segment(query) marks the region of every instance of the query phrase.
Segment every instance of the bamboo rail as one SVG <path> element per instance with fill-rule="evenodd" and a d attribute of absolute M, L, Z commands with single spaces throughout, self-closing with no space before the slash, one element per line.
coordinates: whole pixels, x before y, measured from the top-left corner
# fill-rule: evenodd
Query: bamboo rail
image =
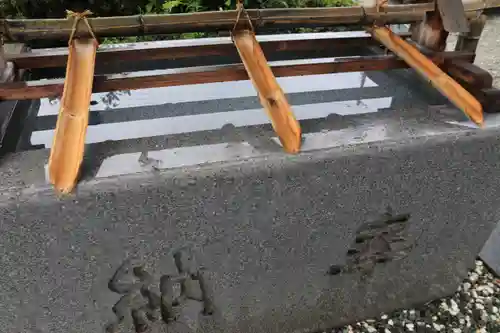
<path fill-rule="evenodd" d="M 375 8 L 351 7 L 276 9 L 252 9 L 247 11 L 252 24 L 256 28 L 322 27 L 336 25 L 369 25 L 381 21 L 391 24 L 405 23 L 421 21 L 425 13 L 434 10 L 434 3 L 425 3 L 406 5 L 392 5 L 384 7 L 382 12 L 376 11 Z M 149 15 L 143 15 L 116 17 L 100 17 L 88 19 L 93 32 L 99 37 L 130 36 L 209 31 L 230 31 L 236 24 L 237 10 L 218 11 L 183 14 Z M 7 42 L 46 39 L 67 40 L 72 32 L 72 21 L 67 19 L 2 19 L 0 23 L 0 31 Z M 83 26 L 79 26 L 76 30 L 74 37 L 89 37 L 89 31 Z"/>
<path fill-rule="evenodd" d="M 422 20 L 426 12 L 434 11 L 435 7 L 433 1 L 428 3 L 384 6 L 382 11 L 377 11 L 375 7 L 371 8 L 366 8 L 358 6 L 348 7 L 316 8 L 268 9 L 249 9 L 248 13 L 254 27 L 261 28 L 322 27 L 336 25 L 371 25 L 375 22 L 383 22 L 390 24 L 418 22 Z M 144 15 L 113 17 L 100 17 L 88 19 L 94 33 L 99 37 L 129 36 L 211 31 L 230 31 L 236 22 L 237 10 L 180 14 Z M 68 40 L 72 29 L 71 21 L 64 19 L 0 19 L 0 31 L 6 42 L 23 42 L 40 39 Z M 500 7 L 500 0 L 484 0 L 463 4 L 466 12 L 480 11 L 487 8 Z M 88 29 L 78 27 L 74 37 L 89 37 Z"/>
<path fill-rule="evenodd" d="M 249 78 L 243 65 L 239 64 L 212 66 L 176 69 L 172 70 L 136 72 L 124 74 L 98 75 L 94 77 L 93 92 L 105 92 L 121 90 L 128 90 L 186 85 L 229 81 L 248 80 Z M 276 77 L 309 75 L 331 73 L 367 71 L 387 70 L 409 68 L 405 62 L 394 55 L 380 55 L 378 56 L 348 57 L 334 60 L 328 59 L 313 59 L 298 61 L 290 61 L 286 64 L 275 65 L 271 64 L 272 71 Z M 51 79 L 47 80 L 16 82 L 0 84 L 0 100 L 12 100 L 35 99 L 60 96 L 63 90 L 64 79 Z M 459 59 L 470 62 L 474 60 L 474 53 L 468 52 L 442 52 L 429 55 L 430 60 L 438 64 L 443 64 L 446 59 Z"/>

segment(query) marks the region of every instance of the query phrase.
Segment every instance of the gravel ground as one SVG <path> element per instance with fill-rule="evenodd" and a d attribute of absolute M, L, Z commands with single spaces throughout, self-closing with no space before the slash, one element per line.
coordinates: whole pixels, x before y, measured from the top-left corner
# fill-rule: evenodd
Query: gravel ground
<path fill-rule="evenodd" d="M 494 275 L 487 269 L 482 261 L 478 260 L 474 270 L 469 273 L 468 277 L 453 296 L 431 302 L 417 309 L 408 309 L 389 314 L 385 314 L 380 317 L 333 330 L 332 333 L 378 333 L 410 332 L 423 333 L 431 332 L 452 333 L 500 333 L 500 278 Z M 494 85 L 500 88 L 500 12 L 489 16 L 486 26 L 481 37 L 475 63 L 492 74 L 494 78 Z M 448 48 L 453 49 L 456 41 L 456 36 L 450 36 Z"/>
<path fill-rule="evenodd" d="M 427 332 L 456 333 L 500 333 L 500 279 L 496 277 L 484 266 L 483 262 L 478 260 L 475 268 L 453 296 L 431 302 L 417 309 L 409 309 L 398 311 L 389 315 L 385 314 L 378 318 L 361 322 L 338 329 L 333 330 L 332 333 L 373 333 L 380 332 L 384 333 L 405 332 L 427 333 Z"/>

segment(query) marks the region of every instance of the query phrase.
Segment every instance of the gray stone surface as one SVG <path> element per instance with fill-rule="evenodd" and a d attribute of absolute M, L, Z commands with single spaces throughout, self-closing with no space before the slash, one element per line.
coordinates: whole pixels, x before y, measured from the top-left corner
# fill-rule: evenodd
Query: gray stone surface
<path fill-rule="evenodd" d="M 498 223 L 496 227 L 488 239 L 480 253 L 480 258 L 498 275 L 500 275 L 500 223 Z"/>
<path fill-rule="evenodd" d="M 498 88 L 500 87 L 500 73 L 499 69 L 500 63 L 499 51 L 500 39 L 500 12 L 498 9 L 488 11 L 488 19 L 478 45 L 477 56 L 474 63 L 491 73 L 494 80 L 493 85 Z M 500 275 L 500 236 L 498 236 L 498 232 L 493 232 L 493 233 L 481 252 L 480 257 L 490 268 L 494 270 L 497 275 Z M 453 50 L 457 39 L 457 35 L 451 35 L 448 41 L 447 49 Z M 496 230 L 500 230 L 500 220 L 499 223 Z"/>
<path fill-rule="evenodd" d="M 154 332 L 305 332 L 332 327 L 452 294 L 474 264 L 474 259 L 500 218 L 499 142 L 497 125 L 480 130 L 470 126 L 456 110 L 433 104 L 440 99 L 427 93 L 422 83 L 403 70 L 393 74 L 377 73 L 367 75 L 371 83 L 359 90 L 378 88 L 390 104 L 381 107 L 370 98 L 301 103 L 299 96 L 294 104 L 304 130 L 304 151 L 294 157 L 283 154 L 267 122 L 251 117 L 231 117 L 231 101 L 223 100 L 218 108 L 228 113 L 211 113 L 210 119 L 188 110 L 191 121 L 183 126 L 177 113 L 171 120 L 179 125 L 151 138 L 134 137 L 135 124 L 126 124 L 130 138 L 114 142 L 103 141 L 106 131 L 93 133 L 94 144 L 89 145 L 82 183 L 73 195 L 59 199 L 45 181 L 46 149 L 19 152 L 2 158 L 0 170 L 0 268 L 0 332 L 101 332 L 115 323 L 118 332 L 140 332 L 147 323 Z M 308 88 L 317 85 L 320 77 L 303 77 L 302 86 Z M 44 136 L 38 135 L 36 144 L 44 144 Z M 191 133 L 191 123 L 202 127 Z M 227 124 L 219 127 L 220 116 Z M 158 126 L 147 127 L 152 133 Z"/>
<path fill-rule="evenodd" d="M 170 170 L 163 172 L 90 181 L 80 186 L 76 195 L 65 199 L 57 199 L 49 188 L 13 188 L 4 191 L 1 206 L 1 265 L 4 273 L 1 278 L 1 331 L 62 332 L 97 332 L 114 319 L 112 308 L 119 296 L 108 289 L 108 282 L 126 257 L 133 256 L 154 275 L 156 289 L 161 274 L 176 274 L 172 257 L 177 248 L 192 248 L 198 263 L 206 268 L 216 310 L 215 315 L 202 318 L 200 325 L 205 328 L 217 323 L 214 332 L 296 332 L 330 327 L 415 303 L 420 303 L 452 293 L 474 263 L 474 259 L 498 219 L 500 181 L 494 177 L 500 158 L 496 152 L 500 140 L 495 129 L 446 134 L 305 152 L 293 158 L 277 153 L 264 157 Z M 408 223 L 370 226 L 366 223 L 389 221 L 387 214 L 408 216 Z M 356 236 L 359 240 L 361 257 L 347 250 L 356 245 Z M 373 242 L 363 243 L 365 233 L 376 237 Z M 378 262 L 371 271 L 372 259 Z"/>
<path fill-rule="evenodd" d="M 497 10 L 490 14 L 479 44 L 478 51 L 478 55 L 475 62 L 480 66 L 489 71 L 494 76 L 494 86 L 498 88 L 500 85 L 500 60 L 499 53 L 500 39 L 499 35 L 500 31 L 500 12 Z M 500 277 L 500 220 L 495 230 L 489 238 L 480 254 L 481 259 Z"/>

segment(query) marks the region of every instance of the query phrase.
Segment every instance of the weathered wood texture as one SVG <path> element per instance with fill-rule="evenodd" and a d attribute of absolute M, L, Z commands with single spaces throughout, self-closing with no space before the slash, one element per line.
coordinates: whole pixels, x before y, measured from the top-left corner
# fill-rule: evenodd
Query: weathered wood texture
<path fill-rule="evenodd" d="M 0 84 L 9 83 L 21 78 L 22 74 L 20 71 L 16 71 L 14 64 L 6 59 L 4 55 L 5 53 L 14 54 L 25 52 L 27 48 L 22 44 L 10 44 L 6 46 L 0 44 Z M 2 101 L 0 98 L 0 155 L 4 153 L 7 150 L 11 150 L 11 147 L 15 145 L 14 139 L 9 142 L 4 141 L 9 131 L 9 127 L 18 103 L 17 101 Z"/>
<path fill-rule="evenodd" d="M 417 23 L 412 26 L 412 39 L 421 46 L 434 51 L 443 51 L 446 46 L 446 41 L 449 34 L 444 28 L 442 19 L 438 11 L 434 12 L 430 12 L 425 14 L 425 19 L 421 22 Z"/>
<path fill-rule="evenodd" d="M 322 27 L 336 25 L 369 25 L 376 21 L 382 21 L 394 24 L 421 21 L 425 13 L 434 9 L 434 3 L 424 3 L 411 5 L 391 5 L 378 12 L 373 8 L 353 7 L 319 8 L 267 9 L 257 9 L 247 10 L 254 28 Z M 94 33 L 99 37 L 146 35 L 208 31 L 232 30 L 238 13 L 233 10 L 229 11 L 203 12 L 184 14 L 156 15 L 146 15 L 115 17 L 101 17 L 88 19 Z M 72 20 L 64 19 L 21 19 L 15 20 L 5 19 L 0 21 L 0 26 L 7 41 L 26 41 L 38 39 L 47 39 L 68 40 L 72 30 Z M 83 24 L 79 24 L 74 37 L 89 37 L 89 31 Z"/>
<path fill-rule="evenodd" d="M 129 61 L 162 60 L 168 60 L 190 58 L 204 56 L 237 56 L 237 51 L 229 37 L 225 38 L 219 38 L 147 42 L 123 44 L 108 46 L 104 45 L 99 48 L 96 59 L 96 64 L 104 64 Z M 381 44 L 367 34 L 363 36 L 343 37 L 339 38 L 336 33 L 313 33 L 309 34 L 283 35 L 256 36 L 265 54 L 295 51 L 335 51 L 363 46 L 375 46 Z M 19 68 L 41 68 L 62 67 L 66 66 L 68 54 L 67 48 L 54 48 L 52 49 L 33 49 L 30 53 L 16 54 L 6 53 L 6 59 L 14 63 Z M 411 34 L 402 32 L 401 37 L 406 38 Z M 296 36 L 301 38 L 294 38 Z"/>
<path fill-rule="evenodd" d="M 300 125 L 296 119 L 287 100 L 283 91 L 279 85 L 275 77 L 253 32 L 246 30 L 235 32 L 233 38 L 234 42 L 249 77 L 258 93 L 259 100 L 270 118 L 273 128 L 278 136 L 285 151 L 291 153 L 299 153 L 301 145 L 301 132 Z"/>
<path fill-rule="evenodd" d="M 425 56 L 414 46 L 408 43 L 393 33 L 387 27 L 374 27 L 371 31 L 372 35 L 389 49 L 404 60 L 410 66 L 426 79 L 438 90 L 452 102 L 456 106 L 460 109 L 473 121 L 478 124 L 483 124 L 483 113 L 481 104 L 475 97 L 443 71 Z"/>
<path fill-rule="evenodd" d="M 248 76 L 243 65 L 235 64 L 231 65 L 211 66 L 160 71 L 155 71 L 153 75 L 149 72 L 139 72 L 123 74 L 95 76 L 93 88 L 93 92 L 101 92 L 174 86 L 229 81 L 248 80 Z M 309 75 L 317 74 L 397 69 L 408 68 L 407 64 L 396 56 L 392 55 L 381 55 L 379 56 L 371 56 L 347 58 L 341 58 L 334 61 L 330 59 L 321 59 L 297 61 L 287 64 L 271 66 L 273 72 L 276 77 Z M 20 82 L 15 82 L 7 84 L 0 84 L 0 99 L 33 99 L 60 96 L 63 90 L 64 80 L 60 79 Z M 430 55 L 430 59 L 438 64 L 443 64 L 445 59 L 456 58 L 471 62 L 475 54 L 464 52 L 444 52 Z"/>
<path fill-rule="evenodd" d="M 6 68 L 7 62 L 5 53 L 4 48 L 2 44 L 0 44 L 0 73 L 3 73 L 4 69 Z"/>
<path fill-rule="evenodd" d="M 466 15 L 465 14 L 465 9 L 462 0 L 437 0 L 437 6 L 441 17 L 443 22 L 443 28 L 448 32 L 468 32 L 469 28 Z"/>
<path fill-rule="evenodd" d="M 472 63 L 458 59 L 447 59 L 441 67 L 443 69 L 473 95 L 476 97 L 483 107 L 483 111 L 489 113 L 496 113 L 500 112 L 500 90 L 493 87 L 493 77 L 489 72 Z"/>
<path fill-rule="evenodd" d="M 477 98 L 481 101 L 484 106 L 485 112 L 492 113 L 496 113 L 500 112 L 500 89 L 490 88 L 484 88 L 486 89 L 481 89 L 474 92 Z"/>
<path fill-rule="evenodd" d="M 7 60 L 6 53 L 4 49 L 4 46 L 0 44 L 0 83 L 5 82 L 11 82 L 14 77 L 14 66 L 13 62 Z"/>
<path fill-rule="evenodd" d="M 49 176 L 50 181 L 59 192 L 66 193 L 70 192 L 76 184 L 83 157 L 86 131 L 88 126 L 89 106 L 92 90 L 97 42 L 92 39 L 74 39 L 69 46 L 70 50 L 63 93 L 51 151 L 48 164 Z"/>
<path fill-rule="evenodd" d="M 458 51 L 467 51 L 476 52 L 480 37 L 485 26 L 487 20 L 487 16 L 483 14 L 476 18 L 470 20 L 470 31 L 467 33 L 463 33 L 459 35 L 455 49 Z"/>
<path fill-rule="evenodd" d="M 491 74 L 487 71 L 477 66 L 472 63 L 466 61 L 455 59 L 446 60 L 441 68 L 447 72 L 447 73 L 461 84 L 478 89 L 491 88 L 493 83 L 493 78 Z"/>

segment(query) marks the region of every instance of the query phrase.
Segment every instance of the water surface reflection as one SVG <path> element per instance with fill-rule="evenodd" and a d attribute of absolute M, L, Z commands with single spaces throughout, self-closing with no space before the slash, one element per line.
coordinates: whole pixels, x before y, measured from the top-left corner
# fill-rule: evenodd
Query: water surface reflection
<path fill-rule="evenodd" d="M 259 104 L 255 91 L 250 80 L 108 93 L 93 93 L 90 109 L 90 124 L 86 138 L 87 146 L 85 168 L 93 176 L 99 177 L 224 161 L 265 155 L 271 153 L 282 153 L 280 145 L 271 128 L 269 120 Z M 403 113 L 408 109 L 425 109 L 430 104 L 442 104 L 446 102 L 439 95 L 415 85 L 409 88 L 415 78 L 408 70 L 388 72 L 365 72 L 314 75 L 278 78 L 280 84 L 285 92 L 296 116 L 301 122 L 303 130 L 303 152 L 348 144 L 382 140 L 395 133 L 404 133 L 399 124 L 395 127 L 377 119 L 377 115 L 386 114 L 394 117 L 395 112 Z M 56 119 L 59 108 L 59 100 L 42 99 L 33 130 L 25 147 L 51 147 Z"/>

